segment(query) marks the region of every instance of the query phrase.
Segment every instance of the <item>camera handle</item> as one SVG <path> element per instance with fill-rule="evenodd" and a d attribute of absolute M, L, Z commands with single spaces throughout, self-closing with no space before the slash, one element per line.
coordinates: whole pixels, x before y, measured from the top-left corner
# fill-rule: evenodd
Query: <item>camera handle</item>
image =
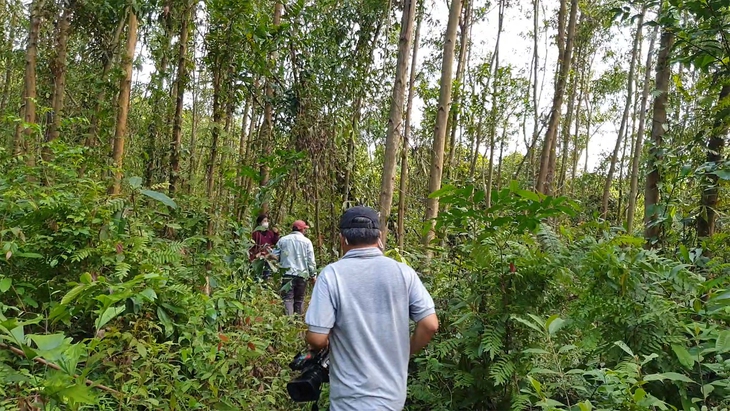
<path fill-rule="evenodd" d="M 315 401 L 313 403 L 311 409 L 311 411 L 319 411 L 318 403 L 320 398 L 321 390 L 318 390 L 317 397 Z"/>

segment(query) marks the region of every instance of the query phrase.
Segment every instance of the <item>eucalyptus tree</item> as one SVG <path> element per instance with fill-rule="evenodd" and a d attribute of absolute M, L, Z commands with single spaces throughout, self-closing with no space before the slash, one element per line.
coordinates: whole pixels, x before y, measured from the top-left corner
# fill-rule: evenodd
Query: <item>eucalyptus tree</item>
<path fill-rule="evenodd" d="M 193 17 L 197 9 L 195 0 L 185 0 L 180 9 L 180 26 L 178 48 L 176 75 L 174 90 L 175 107 L 172 125 L 172 136 L 170 146 L 169 189 L 170 194 L 173 195 L 178 188 L 178 183 L 180 176 L 180 161 L 182 141 L 182 120 L 184 96 L 189 82 L 189 53 L 188 51 L 191 26 L 194 26 L 193 21 Z M 244 119 L 248 114 L 244 109 Z M 244 123 L 242 129 L 246 128 Z"/>
<path fill-rule="evenodd" d="M 131 4 L 128 9 L 127 37 L 126 42 L 125 52 L 122 64 L 122 69 L 124 73 L 120 81 L 119 92 L 117 100 L 117 112 L 115 132 L 113 142 L 112 155 L 113 167 L 115 168 L 113 184 L 109 187 L 109 193 L 113 195 L 118 195 L 121 191 L 121 182 L 123 174 L 123 161 L 130 97 L 132 85 L 133 63 L 137 41 L 138 22 L 137 11 Z"/>
<path fill-rule="evenodd" d="M 647 164 L 648 173 L 645 185 L 644 221 L 645 225 L 644 234 L 648 247 L 653 247 L 660 232 L 661 227 L 659 223 L 659 186 L 661 178 L 659 169 L 662 155 L 663 138 L 668 128 L 667 119 L 667 106 L 669 90 L 669 84 L 671 73 L 670 54 L 675 41 L 675 33 L 669 26 L 662 29 L 657 60 L 654 98 L 652 112 L 651 144 Z M 667 16 L 667 9 L 661 11 L 662 16 Z"/>
<path fill-rule="evenodd" d="M 620 149 L 627 127 L 632 100 L 634 96 L 634 92 L 633 87 L 635 79 L 635 69 L 638 56 L 637 56 L 642 40 L 642 32 L 645 13 L 646 15 L 646 6 L 643 6 L 638 15 L 631 56 L 627 80 L 626 95 L 626 99 L 614 149 L 611 158 L 608 173 L 603 188 L 601 212 L 604 219 L 607 217 L 609 200 L 611 185 L 616 167 L 617 162 Z"/>
<path fill-rule="evenodd" d="M 408 72 L 409 56 L 413 39 L 413 28 L 415 19 L 417 0 L 406 0 L 403 4 L 403 8 L 398 48 L 397 62 L 391 102 L 385 146 L 385 151 L 379 202 L 380 212 L 380 223 L 383 243 L 387 244 L 388 222 L 391 213 L 393 194 L 395 183 L 397 156 L 399 147 L 402 139 L 403 108 L 406 86 L 406 76 Z"/>
<path fill-rule="evenodd" d="M 567 12 L 567 0 L 561 0 L 558 18 L 558 27 L 557 42 L 559 54 L 555 89 L 548 127 L 543 144 L 540 162 L 540 166 L 536 188 L 541 193 L 550 194 L 552 187 L 552 182 L 555 166 L 557 135 L 561 116 L 561 112 L 567 79 L 570 70 L 578 8 L 578 0 L 571 0 L 570 14 L 566 32 L 565 25 L 565 16 Z"/>
<path fill-rule="evenodd" d="M 423 0 L 420 0 L 419 11 L 413 41 L 411 66 L 410 71 L 407 103 L 405 117 L 405 123 L 403 135 L 403 146 L 401 150 L 401 171 L 399 185 L 399 198 L 397 228 L 398 248 L 403 249 L 405 245 L 405 220 L 408 186 L 408 152 L 411 129 L 413 102 L 415 91 L 415 86 L 420 36 L 424 12 L 423 4 Z"/>
<path fill-rule="evenodd" d="M 629 200 L 626 225 L 627 232 L 632 233 L 634 228 L 634 222 L 638 192 L 639 170 L 640 161 L 642 157 L 643 144 L 645 131 L 645 124 L 648 98 L 650 90 L 655 46 L 659 25 L 655 26 L 651 37 L 644 70 L 643 85 L 638 127 L 636 134 L 636 142 L 634 146 L 631 163 Z"/>
<path fill-rule="evenodd" d="M 443 53 L 438 108 L 433 140 L 431 167 L 428 190 L 432 194 L 441 188 L 442 171 L 444 158 L 444 150 L 449 112 L 450 112 L 454 53 L 457 28 L 462 6 L 462 0 L 451 0 L 449 16 L 447 27 L 444 37 Z M 439 202 L 437 197 L 429 195 L 426 207 L 425 220 L 429 222 L 431 227 L 423 238 L 424 245 L 428 246 L 435 236 L 434 227 L 439 210 Z"/>
<path fill-rule="evenodd" d="M 17 123 L 14 140 L 14 154 L 18 155 L 25 154 L 27 165 L 31 166 L 35 165 L 35 147 L 34 140 L 38 137 L 33 133 L 36 119 L 37 75 L 36 70 L 38 54 L 38 44 L 41 28 L 43 10 L 46 5 L 46 0 L 33 0 L 29 6 L 29 21 L 28 40 L 26 45 L 25 58 L 25 67 L 23 85 L 21 116 L 22 122 Z"/>

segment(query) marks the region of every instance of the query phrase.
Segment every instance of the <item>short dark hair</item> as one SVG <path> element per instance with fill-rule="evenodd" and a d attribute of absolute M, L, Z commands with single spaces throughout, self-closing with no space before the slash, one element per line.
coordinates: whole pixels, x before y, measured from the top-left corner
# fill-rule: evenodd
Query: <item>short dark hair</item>
<path fill-rule="evenodd" d="M 264 213 L 262 213 L 258 215 L 256 222 L 257 226 L 261 224 L 264 219 L 268 219 L 269 218 L 268 214 Z"/>
<path fill-rule="evenodd" d="M 342 235 L 346 240 L 348 244 L 354 246 L 367 245 L 371 245 L 376 243 L 380 237 L 380 230 L 375 228 L 345 228 L 340 230 Z M 370 220 L 364 217 L 355 217 L 352 222 L 359 223 L 368 223 Z"/>

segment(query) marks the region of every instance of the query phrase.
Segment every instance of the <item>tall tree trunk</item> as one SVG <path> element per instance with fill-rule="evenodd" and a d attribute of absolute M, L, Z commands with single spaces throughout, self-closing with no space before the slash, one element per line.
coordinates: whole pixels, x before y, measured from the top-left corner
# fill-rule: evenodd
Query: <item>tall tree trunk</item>
<path fill-rule="evenodd" d="M 644 234 L 647 248 L 653 248 L 659 235 L 661 228 L 657 222 L 659 215 L 659 185 L 661 178 L 659 168 L 662 157 L 661 152 L 663 144 L 663 137 L 668 126 L 667 119 L 667 107 L 671 68 L 669 57 L 675 39 L 673 31 L 664 29 L 660 41 L 660 48 L 657 60 L 655 87 L 657 91 L 653 104 L 652 124 L 651 135 L 652 144 L 647 165 L 648 173 L 645 186 L 645 212 L 644 221 L 645 227 Z"/>
<path fill-rule="evenodd" d="M 568 105 L 565 121 L 564 120 L 561 135 L 562 144 L 560 173 L 558 187 L 560 193 L 564 193 L 567 176 L 567 168 L 569 151 L 571 136 L 570 131 L 573 120 L 577 93 L 580 79 L 574 69 L 570 71 L 570 87 Z M 578 63 L 582 63 L 581 58 L 582 60 L 583 45 L 581 44 L 573 58 L 572 67 L 575 67 Z M 582 14 L 579 25 L 583 23 L 585 15 Z"/>
<path fill-rule="evenodd" d="M 66 71 L 67 49 L 69 30 L 72 11 L 72 0 L 62 1 L 63 7 L 62 13 L 59 17 L 55 49 L 56 55 L 53 61 L 51 70 L 54 77 L 54 83 L 52 101 L 52 106 L 53 118 L 48 131 L 47 141 L 52 141 L 57 139 L 60 134 L 60 127 L 64 105 L 66 81 Z M 48 161 L 50 158 L 50 151 L 44 148 L 43 153 L 44 160 Z"/>
<path fill-rule="evenodd" d="M 382 174 L 381 187 L 379 199 L 381 236 L 383 244 L 387 244 L 388 222 L 391 212 L 397 159 L 399 146 L 402 139 L 401 132 L 403 121 L 403 107 L 406 85 L 406 76 L 408 72 L 409 56 L 411 48 L 416 10 L 416 0 L 406 0 L 404 4 L 398 50 L 396 70 L 389 116 L 384 157 L 384 166 Z"/>
<path fill-rule="evenodd" d="M 118 195 L 121 191 L 121 182 L 123 174 L 123 162 L 125 138 L 126 133 L 132 80 L 134 54 L 137 40 L 138 22 L 134 9 L 130 6 L 128 21 L 128 34 L 125 57 L 123 63 L 124 76 L 121 81 L 118 99 L 118 107 L 115 134 L 113 144 L 112 160 L 115 171 L 114 181 L 109 190 L 110 195 Z"/>
<path fill-rule="evenodd" d="M 458 120 L 461 109 L 461 97 L 463 86 L 463 82 L 464 72 L 468 64 L 466 58 L 470 45 L 470 33 L 471 23 L 470 21 L 472 0 L 465 0 L 463 8 L 463 14 L 461 26 L 460 45 L 456 76 L 455 81 L 457 85 L 454 91 L 450 121 L 448 127 L 450 127 L 450 135 L 447 168 L 446 175 L 449 179 L 451 171 L 455 168 L 454 160 L 457 147 L 456 135 L 458 127 Z"/>
<path fill-rule="evenodd" d="M 8 51 L 12 50 L 14 45 L 16 32 L 15 27 L 17 23 L 17 18 L 15 13 L 10 13 L 11 15 L 8 37 L 6 58 L 5 59 L 5 72 L 2 92 L 2 96 L 0 96 L 0 114 L 4 113 L 10 96 L 10 87 L 12 83 L 14 67 L 13 55 L 14 54 Z"/>
<path fill-rule="evenodd" d="M 457 28 L 462 6 L 461 0 L 451 0 L 449 18 L 445 35 L 442 69 L 441 73 L 439 102 L 434 133 L 428 193 L 433 193 L 441 188 L 443 162 L 448 116 L 450 111 L 454 52 Z M 428 246 L 435 236 L 435 219 L 438 215 L 439 209 L 439 199 L 428 197 L 426 206 L 425 219 L 432 226 L 424 237 L 424 245 Z"/>
<path fill-rule="evenodd" d="M 264 111 L 264 135 L 261 142 L 264 156 L 268 157 L 271 153 L 273 133 L 273 100 L 274 96 L 272 83 L 274 79 L 266 78 L 265 93 L 266 97 Z M 283 8 L 283 4 L 278 1 L 275 4 L 273 21 L 274 27 L 279 27 Z M 269 181 L 269 170 L 268 166 L 265 162 L 261 164 L 260 171 L 261 180 L 260 187 L 265 187 Z M 278 54 L 275 50 L 270 57 L 272 71 L 275 65 L 276 67 Z M 262 212 L 269 212 L 268 200 L 264 200 L 261 206 Z"/>
<path fill-rule="evenodd" d="M 30 24 L 28 40 L 25 59 L 25 73 L 24 82 L 22 118 L 25 124 L 34 124 L 36 121 L 36 83 L 37 79 L 36 72 L 39 36 L 42 16 L 41 17 L 42 10 L 45 4 L 45 0 L 34 0 L 30 6 Z M 35 165 L 35 146 L 33 142 L 36 139 L 30 127 L 24 129 L 22 124 L 18 124 L 15 131 L 14 154 L 18 155 L 23 154 L 27 154 L 26 163 L 31 167 Z"/>
<path fill-rule="evenodd" d="M 196 154 L 197 136 L 199 96 L 199 83 L 200 71 L 194 69 L 192 75 L 192 100 L 191 121 L 190 144 L 190 151 L 188 167 L 187 188 L 187 193 L 191 195 L 193 188 L 193 184 L 196 167 Z M 195 36 L 193 36 L 192 48 L 193 50 L 193 61 L 195 66 L 197 60 L 196 45 Z"/>
<path fill-rule="evenodd" d="M 630 175 L 630 183 L 629 202 L 627 214 L 627 231 L 630 235 L 633 233 L 636 208 L 636 204 L 638 193 L 638 187 L 639 165 L 643 150 L 643 145 L 645 126 L 646 113 L 650 88 L 653 56 L 658 29 L 656 25 L 650 40 L 650 44 L 645 66 L 641 104 L 639 112 L 639 119 L 636 136 L 636 142 L 633 150 Z"/>
<path fill-rule="evenodd" d="M 562 52 L 559 58 L 558 73 L 550 118 L 541 156 L 540 169 L 538 176 L 537 190 L 542 193 L 546 194 L 550 194 L 552 189 L 552 182 L 555 166 L 555 156 L 557 133 L 560 121 L 562 104 L 563 104 L 566 82 L 570 67 L 578 6 L 578 0 L 571 0 L 571 7 L 569 20 L 567 34 L 559 30 L 558 35 L 558 48 Z M 567 0 L 561 0 L 561 15 L 565 16 L 565 8 Z"/>
<path fill-rule="evenodd" d="M 539 7 L 540 3 L 539 0 L 533 0 L 533 62 L 533 71 L 532 98 L 533 120 L 532 142 L 528 148 L 524 159 L 518 170 L 515 174 L 515 179 L 518 175 L 525 160 L 529 160 L 529 174 L 530 181 L 534 181 L 534 148 L 539 138 L 539 121 L 540 123 L 538 95 L 539 51 L 539 21 L 540 11 Z"/>
<path fill-rule="evenodd" d="M 571 179 L 571 194 L 574 194 L 575 181 L 577 174 L 580 150 L 579 151 L 580 141 L 579 143 L 581 121 L 582 107 L 584 101 L 589 97 L 588 82 L 592 71 L 593 59 L 591 59 L 588 63 L 583 65 L 580 74 L 580 92 L 577 105 L 575 117 L 575 124 L 573 140 L 572 162 Z"/>
<path fill-rule="evenodd" d="M 491 116 L 490 145 L 489 149 L 490 153 L 488 169 L 488 180 L 486 186 L 486 197 L 487 208 L 491 207 L 494 166 L 494 155 L 496 138 L 498 117 L 498 87 L 499 83 L 498 79 L 499 71 L 499 48 L 504 17 L 504 0 L 499 0 L 498 5 L 498 30 L 494 52 L 494 59 L 492 75 L 492 97 Z"/>
<path fill-rule="evenodd" d="M 126 25 L 125 19 L 120 18 L 115 30 L 111 43 L 106 51 L 107 53 L 104 57 L 104 63 L 102 69 L 101 78 L 106 79 L 107 75 L 111 69 L 116 60 L 117 53 L 120 48 L 120 44 L 123 32 Z M 95 108 L 90 121 L 89 133 L 87 137 L 85 145 L 88 147 L 95 147 L 97 144 L 100 118 L 103 102 L 105 101 L 107 88 L 101 87 L 96 97 Z M 81 174 L 84 174 L 85 165 L 83 165 Z"/>
<path fill-rule="evenodd" d="M 415 93 L 415 84 L 417 69 L 417 62 L 421 28 L 424 12 L 421 6 L 421 11 L 418 16 L 413 43 L 413 48 L 409 81 L 409 91 L 408 95 L 403 140 L 403 146 L 401 152 L 401 170 L 399 192 L 398 220 L 397 222 L 398 230 L 397 234 L 399 248 L 403 249 L 405 245 L 405 217 L 407 201 L 408 183 L 408 163 L 409 141 L 412 113 L 413 100 Z"/>
<path fill-rule="evenodd" d="M 168 55 L 170 51 L 171 39 L 172 33 L 171 32 L 172 16 L 170 2 L 172 0 L 165 0 L 165 6 L 161 15 L 163 34 L 156 39 L 157 46 L 155 51 L 160 54 L 159 58 L 155 59 L 156 71 L 152 76 L 149 88 L 151 91 L 150 104 L 154 108 L 149 118 L 146 146 L 144 151 L 145 155 L 145 166 L 144 179 L 146 187 L 154 184 L 155 171 L 163 155 L 157 148 L 157 143 L 163 127 L 164 114 L 169 106 L 165 96 L 165 81 L 168 77 Z"/>
<path fill-rule="evenodd" d="M 706 154 L 708 163 L 719 164 L 723 159 L 723 153 L 725 145 L 725 140 L 730 123 L 727 116 L 730 112 L 730 102 L 728 98 L 730 95 L 730 84 L 724 84 L 721 89 L 717 105 L 719 110 L 716 114 L 714 124 L 708 140 Z M 697 220 L 697 230 L 698 238 L 708 238 L 715 234 L 715 226 L 717 215 L 716 207 L 718 203 L 719 197 L 718 174 L 706 174 L 701 197 L 701 211 Z"/>
<path fill-rule="evenodd" d="M 469 171 L 469 180 L 474 181 L 476 169 L 476 165 L 479 155 L 479 147 L 482 141 L 483 121 L 484 114 L 480 113 L 475 133 L 476 133 L 476 141 L 475 143 Z"/>
<path fill-rule="evenodd" d="M 504 123 L 503 128 L 502 135 L 500 139 L 500 147 L 498 163 L 498 168 L 496 182 L 496 187 L 498 193 L 501 190 L 502 184 L 502 172 L 504 148 L 504 144 L 507 137 L 508 123 Z"/>
<path fill-rule="evenodd" d="M 206 195 L 209 201 L 213 200 L 215 185 L 215 166 L 218 159 L 218 148 L 220 135 L 224 125 L 222 124 L 223 120 L 224 104 L 223 92 L 224 74 L 222 71 L 222 64 L 217 64 L 213 74 L 213 123 L 211 126 L 211 147 L 208 162 L 206 168 Z M 216 58 L 221 59 L 221 57 Z"/>
<path fill-rule="evenodd" d="M 236 181 L 237 191 L 235 197 L 235 214 L 239 222 L 243 217 L 243 196 L 242 189 L 244 185 L 245 177 L 243 169 L 247 163 L 247 157 L 249 144 L 248 123 L 250 111 L 250 108 L 253 104 L 253 94 L 250 94 L 245 101 L 241 123 L 241 127 L 239 139 L 237 170 L 236 169 L 238 176 Z M 253 122 L 253 115 L 251 112 L 251 122 Z"/>
<path fill-rule="evenodd" d="M 187 57 L 188 38 L 190 33 L 189 26 L 195 7 L 188 1 L 183 10 L 182 14 L 178 55 L 178 60 L 175 91 L 175 109 L 172 128 L 171 154 L 169 178 L 169 191 L 170 195 L 174 195 L 178 188 L 178 183 L 180 176 L 180 156 L 182 140 L 182 116 L 184 97 L 188 84 Z"/>
<path fill-rule="evenodd" d="M 634 75 L 637 57 L 637 53 L 642 37 L 642 32 L 644 17 L 646 9 L 643 8 L 638 20 L 636 32 L 633 44 L 631 61 L 628 75 L 626 101 L 621 121 L 615 146 L 612 154 L 607 177 L 604 184 L 602 200 L 602 217 L 607 219 L 608 211 L 608 206 L 611 187 L 621 145 L 625 133 L 630 111 L 633 94 Z"/>

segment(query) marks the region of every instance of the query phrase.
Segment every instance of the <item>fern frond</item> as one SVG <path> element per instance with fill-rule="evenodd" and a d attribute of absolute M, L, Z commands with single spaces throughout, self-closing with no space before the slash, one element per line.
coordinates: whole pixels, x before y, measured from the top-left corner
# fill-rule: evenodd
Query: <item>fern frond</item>
<path fill-rule="evenodd" d="M 480 356 L 485 352 L 489 353 L 490 359 L 493 360 L 497 355 L 501 353 L 503 347 L 504 329 L 503 325 L 494 326 L 490 325 L 485 327 L 484 331 L 481 337 L 481 343 L 478 352 Z"/>
<path fill-rule="evenodd" d="M 563 252 L 566 248 L 562 241 L 559 237 L 552 229 L 552 228 L 545 224 L 540 224 L 537 234 L 538 241 L 541 247 L 545 252 L 552 253 L 558 253 Z"/>
<path fill-rule="evenodd" d="M 510 360 L 502 358 L 493 363 L 490 367 L 489 372 L 490 377 L 492 378 L 496 386 L 502 386 L 510 381 L 516 369 L 514 363 Z"/>

